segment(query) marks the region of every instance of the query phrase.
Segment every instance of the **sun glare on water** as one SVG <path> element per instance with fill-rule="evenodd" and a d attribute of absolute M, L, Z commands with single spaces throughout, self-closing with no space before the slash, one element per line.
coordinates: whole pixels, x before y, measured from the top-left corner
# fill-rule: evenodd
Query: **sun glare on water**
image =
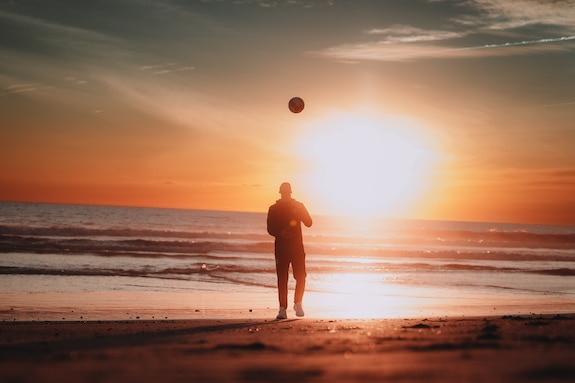
<path fill-rule="evenodd" d="M 426 186 L 426 173 L 433 162 L 434 154 L 428 147 L 428 140 L 419 127 L 405 120 L 378 118 L 352 114 L 342 114 L 327 120 L 317 121 L 305 128 L 305 132 L 297 143 L 297 149 L 304 164 L 302 188 L 306 189 L 308 195 L 313 196 L 314 205 L 328 214 L 357 216 L 398 214 L 415 198 L 419 196 Z"/>
<path fill-rule="evenodd" d="M 395 275 L 387 273 L 355 273 L 351 272 L 331 274 L 325 278 L 313 278 L 309 283 L 311 290 L 306 295 L 305 300 L 314 316 L 330 318 L 353 318 L 357 319 L 395 317 L 414 317 L 420 315 L 427 304 L 433 306 L 434 302 L 433 294 L 429 295 L 420 289 L 400 284 L 394 282 Z"/>

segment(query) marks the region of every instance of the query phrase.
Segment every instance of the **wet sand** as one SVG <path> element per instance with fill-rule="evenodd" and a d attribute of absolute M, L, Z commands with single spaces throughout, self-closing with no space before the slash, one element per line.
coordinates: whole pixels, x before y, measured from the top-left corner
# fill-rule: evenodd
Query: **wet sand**
<path fill-rule="evenodd" d="M 180 381 L 197 382 L 485 382 L 566 382 L 575 379 L 575 314 L 543 315 L 354 320 L 350 319 L 291 319 L 280 321 L 265 319 L 224 319 L 93 321 L 0 321 L 0 382 L 164 382 Z"/>

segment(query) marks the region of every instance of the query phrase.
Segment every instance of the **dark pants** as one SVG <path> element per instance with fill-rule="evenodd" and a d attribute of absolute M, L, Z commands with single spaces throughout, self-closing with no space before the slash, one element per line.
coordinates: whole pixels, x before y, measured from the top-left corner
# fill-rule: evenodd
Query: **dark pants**
<path fill-rule="evenodd" d="M 292 270 L 295 281 L 296 279 L 296 284 L 294 298 L 294 302 L 297 303 L 302 302 L 306 281 L 306 277 L 305 254 L 294 256 L 275 256 L 277 279 L 279 304 L 281 307 L 287 308 L 288 296 L 288 287 L 289 269 L 290 263 L 292 266 Z"/>

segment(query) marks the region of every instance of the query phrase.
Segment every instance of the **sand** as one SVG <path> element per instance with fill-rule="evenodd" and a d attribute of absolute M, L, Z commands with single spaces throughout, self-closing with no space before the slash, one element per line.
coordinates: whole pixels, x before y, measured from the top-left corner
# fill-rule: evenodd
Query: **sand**
<path fill-rule="evenodd" d="M 291 319 L 279 321 L 267 319 L 229 319 L 90 321 L 37 321 L 31 322 L 9 321 L 0 322 L 0 381 L 5 382 L 250 382 L 547 382 L 566 382 L 575 380 L 575 314 L 549 315 L 354 320 L 350 319 Z"/>

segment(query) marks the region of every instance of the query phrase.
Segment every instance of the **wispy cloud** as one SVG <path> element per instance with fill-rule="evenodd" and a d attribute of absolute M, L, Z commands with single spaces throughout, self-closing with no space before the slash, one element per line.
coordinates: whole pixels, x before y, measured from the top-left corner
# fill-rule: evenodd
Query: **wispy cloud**
<path fill-rule="evenodd" d="M 571 0 L 562 1 L 542 0 L 466 0 L 463 4 L 475 9 L 480 13 L 475 17 L 463 17 L 457 21 L 473 22 L 477 25 L 482 26 L 494 30 L 501 30 L 524 27 L 531 25 L 543 25 L 561 27 L 573 32 L 575 28 L 573 21 L 575 18 L 575 3 Z"/>
<path fill-rule="evenodd" d="M 450 19 L 450 24 L 444 29 L 426 29 L 410 25 L 393 25 L 388 27 L 365 30 L 366 41 L 335 46 L 311 53 L 311 54 L 346 62 L 366 60 L 393 61 L 406 61 L 431 58 L 480 57 L 522 55 L 546 52 L 562 52 L 575 50 L 575 23 L 575 1 L 565 1 L 521 0 L 515 1 L 493 0 L 466 0 L 459 3 L 461 9 L 472 9 L 471 13 L 467 11 Z M 440 3 L 446 0 L 429 0 L 430 3 Z M 476 45 L 479 40 L 484 40 L 485 44 Z M 468 44 L 472 40 L 476 44 Z M 501 39 L 507 36 L 506 41 Z"/>
<path fill-rule="evenodd" d="M 291 6 L 300 6 L 304 8 L 313 8 L 325 5 L 330 6 L 334 5 L 335 0 L 234 0 L 233 3 L 235 5 L 254 5 L 259 6 L 265 8 L 280 7 Z M 219 3 L 224 1 L 222 0 L 202 0 L 203 2 L 208 3 Z"/>
<path fill-rule="evenodd" d="M 523 55 L 541 52 L 561 52 L 575 49 L 573 44 L 560 45 L 560 44 L 575 40 L 575 36 L 564 36 L 557 38 L 549 38 L 534 40 L 526 40 L 509 42 L 497 44 L 488 44 L 476 46 L 470 46 L 459 48 L 453 48 L 446 45 L 400 44 L 390 44 L 381 42 L 362 44 L 350 44 L 326 49 L 320 52 L 311 52 L 321 56 L 344 61 L 356 60 L 407 61 L 428 58 L 454 58 Z"/>
<path fill-rule="evenodd" d="M 32 28 L 38 28 L 46 32 L 56 32 L 68 36 L 73 36 L 77 38 L 82 38 L 92 40 L 106 41 L 113 42 L 117 42 L 118 40 L 101 33 L 89 30 L 65 25 L 44 20 L 39 18 L 27 16 L 14 13 L 5 12 L 0 10 L 0 18 L 2 18 Z"/>
<path fill-rule="evenodd" d="M 140 67 L 141 70 L 150 72 L 154 74 L 165 74 L 177 72 L 181 72 L 193 70 L 196 68 L 192 66 L 178 66 L 177 63 L 167 63 L 165 64 L 153 65 L 149 65 Z"/>
<path fill-rule="evenodd" d="M 525 185 L 532 187 L 550 189 L 573 190 L 575 187 L 575 168 L 565 167 L 567 168 L 553 168 L 531 169 L 519 171 L 518 169 L 512 169 L 507 172 L 508 177 L 514 176 L 519 178 L 519 180 L 524 182 Z"/>
<path fill-rule="evenodd" d="M 48 86 L 40 84 L 35 84 L 29 83 L 31 84 L 25 83 L 27 84 L 16 84 L 5 87 L 3 90 L 0 90 L 0 96 L 5 96 L 9 95 L 30 92 L 41 91 L 54 88 L 52 86 Z"/>
<path fill-rule="evenodd" d="M 4 95 L 21 93 L 33 91 L 37 90 L 37 87 L 33 84 L 16 84 L 7 87 L 4 92 L 0 94 Z"/>
<path fill-rule="evenodd" d="M 381 43 L 408 43 L 426 41 L 432 41 L 443 40 L 462 37 L 467 34 L 465 32 L 434 30 L 427 30 L 407 25 L 395 25 L 388 28 L 380 29 L 373 29 L 364 31 L 367 35 L 384 36 L 384 40 L 378 41 Z"/>

